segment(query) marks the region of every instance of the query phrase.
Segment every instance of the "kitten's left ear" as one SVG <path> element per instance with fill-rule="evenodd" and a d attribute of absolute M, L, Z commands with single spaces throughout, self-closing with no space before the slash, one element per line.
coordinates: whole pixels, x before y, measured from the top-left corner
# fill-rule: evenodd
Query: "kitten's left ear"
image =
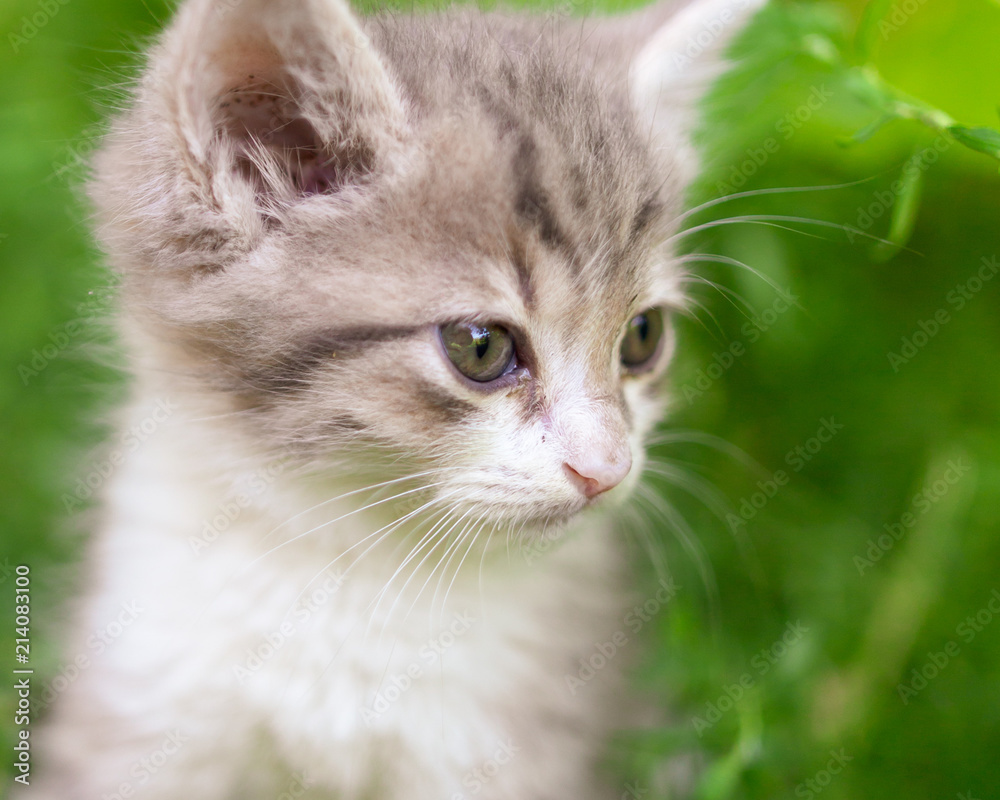
<path fill-rule="evenodd" d="M 725 53 L 734 38 L 757 11 L 765 5 L 767 0 L 692 0 L 670 15 L 643 44 L 632 62 L 629 77 L 633 103 L 645 129 L 652 133 L 655 146 L 671 152 L 671 161 L 685 169 L 684 182 L 692 179 L 698 166 L 689 140 L 696 121 L 699 102 L 709 87 L 727 68 Z"/>

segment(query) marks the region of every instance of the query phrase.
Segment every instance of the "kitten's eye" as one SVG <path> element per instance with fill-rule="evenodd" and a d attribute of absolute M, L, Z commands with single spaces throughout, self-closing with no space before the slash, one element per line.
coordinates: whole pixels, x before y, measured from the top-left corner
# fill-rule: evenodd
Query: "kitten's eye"
<path fill-rule="evenodd" d="M 483 325 L 460 323 L 454 323 L 440 327 L 440 332 L 447 353 L 451 361 L 462 374 L 475 381 L 484 383 L 492 381 L 500 377 L 510 370 L 514 363 L 514 345 L 510 333 L 503 327 L 496 325 Z"/>
<path fill-rule="evenodd" d="M 621 346 L 621 362 L 630 373 L 640 373 L 652 369 L 659 351 L 664 329 L 662 312 L 657 309 L 650 309 L 634 317 L 628 324 L 624 339 Z"/>

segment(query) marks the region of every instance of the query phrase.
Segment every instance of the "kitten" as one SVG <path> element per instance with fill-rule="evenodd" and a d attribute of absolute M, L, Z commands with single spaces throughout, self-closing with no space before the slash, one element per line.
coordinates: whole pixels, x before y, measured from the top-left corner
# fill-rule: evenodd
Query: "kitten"
<path fill-rule="evenodd" d="M 581 680 L 580 661 L 613 635 L 634 599 L 613 510 L 634 487 L 643 468 L 643 443 L 664 408 L 663 373 L 671 352 L 671 314 L 684 304 L 681 269 L 668 246 L 695 163 L 689 139 L 698 99 L 723 66 L 724 47 L 761 2 L 713 0 L 669 1 L 615 20 L 450 12 L 358 18 L 339 0 L 188 0 L 153 51 L 130 108 L 114 124 L 96 161 L 92 190 L 101 241 L 122 279 L 120 324 L 135 382 L 123 427 L 144 434 L 105 488 L 103 525 L 91 548 L 91 591 L 83 603 L 76 650 L 87 662 L 56 704 L 35 751 L 40 770 L 26 796 L 53 800 L 312 797 L 389 800 L 597 798 L 621 795 L 600 785 L 595 767 L 609 733 L 630 720 L 621 685 L 624 654 Z"/>

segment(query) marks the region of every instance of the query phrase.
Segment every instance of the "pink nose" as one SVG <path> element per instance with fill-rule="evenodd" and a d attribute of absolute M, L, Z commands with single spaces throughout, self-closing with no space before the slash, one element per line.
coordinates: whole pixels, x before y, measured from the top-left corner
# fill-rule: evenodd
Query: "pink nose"
<path fill-rule="evenodd" d="M 589 499 L 608 491 L 618 485 L 627 475 L 631 468 L 631 456 L 627 454 L 624 458 L 614 461 L 607 461 L 599 458 L 583 461 L 565 462 L 564 466 L 571 482 Z"/>

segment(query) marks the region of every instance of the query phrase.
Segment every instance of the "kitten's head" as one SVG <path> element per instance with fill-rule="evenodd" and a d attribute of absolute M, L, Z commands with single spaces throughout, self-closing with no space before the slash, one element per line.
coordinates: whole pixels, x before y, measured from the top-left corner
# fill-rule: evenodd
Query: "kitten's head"
<path fill-rule="evenodd" d="M 639 473 L 644 438 L 662 411 L 663 371 L 671 352 L 671 315 L 683 302 L 679 269 L 666 245 L 694 166 L 688 136 L 698 96 L 720 69 L 725 45 L 758 1 L 716 0 L 661 4 L 628 19 L 593 21 L 452 14 L 358 20 L 340 0 L 189 0 L 155 51 L 131 111 L 119 120 L 99 158 L 94 189 L 105 245 L 124 278 L 126 309 L 134 333 L 180 388 L 226 399 L 258 440 L 337 470 L 349 453 L 354 470 L 397 462 L 423 474 L 441 498 L 449 497 L 490 518 L 513 521 L 564 519 L 605 496 L 623 495 Z"/>

